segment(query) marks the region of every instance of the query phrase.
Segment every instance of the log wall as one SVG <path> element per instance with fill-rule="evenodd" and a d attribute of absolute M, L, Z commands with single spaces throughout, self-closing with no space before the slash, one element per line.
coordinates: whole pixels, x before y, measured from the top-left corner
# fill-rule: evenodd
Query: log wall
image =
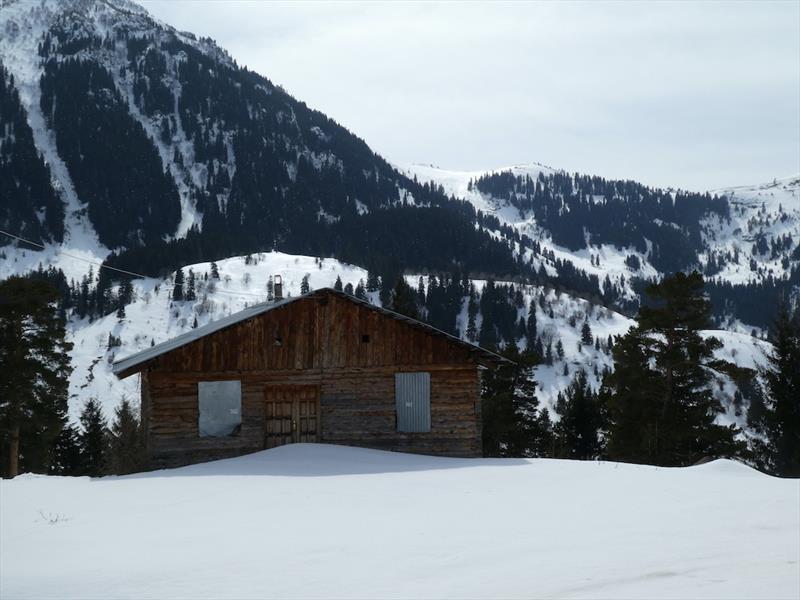
<path fill-rule="evenodd" d="M 320 442 L 447 456 L 480 456 L 481 443 L 478 365 L 467 350 L 445 338 L 344 299 L 330 296 L 302 299 L 204 337 L 155 359 L 142 374 L 142 412 L 147 435 L 147 450 L 152 468 L 169 467 L 234 456 L 264 449 L 265 389 L 268 385 L 314 385 L 320 387 Z M 198 437 L 198 381 L 235 379 L 242 381 L 242 426 L 239 435 L 224 438 Z M 431 432 L 422 433 L 401 433 L 396 430 L 394 373 L 422 371 L 431 372 Z"/>

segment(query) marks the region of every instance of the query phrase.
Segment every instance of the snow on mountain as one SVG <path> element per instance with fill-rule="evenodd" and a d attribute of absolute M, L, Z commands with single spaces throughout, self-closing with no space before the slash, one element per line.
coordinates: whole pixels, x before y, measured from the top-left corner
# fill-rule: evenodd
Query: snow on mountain
<path fill-rule="evenodd" d="M 76 422 L 83 405 L 90 397 L 98 399 L 109 417 L 123 397 L 139 402 L 139 375 L 120 381 L 111 371 L 112 362 L 267 299 L 267 283 L 270 276 L 281 275 L 285 296 L 299 295 L 302 278 L 308 274 L 311 289 L 333 286 L 337 278 L 354 286 L 367 279 L 367 270 L 332 259 L 271 252 L 230 258 L 217 262 L 220 280 L 211 279 L 211 262 L 184 266 L 183 273 L 187 279 L 191 271 L 196 277 L 196 300 L 171 301 L 173 277 L 134 280 L 134 300 L 125 307 L 125 317 L 119 318 L 113 313 L 96 320 L 71 318 L 68 324 L 68 338 L 74 345 L 71 355 L 74 370 L 70 380 L 69 416 Z M 585 371 L 592 386 L 599 390 L 604 370 L 614 368 L 608 344 L 609 337 L 624 335 L 635 321 L 607 308 L 550 288 L 516 284 L 524 301 L 515 318 L 527 317 L 532 303 L 536 306 L 537 329 L 544 348 L 550 347 L 553 360 L 536 366 L 537 395 L 542 407 L 547 407 L 557 421 L 554 409 L 558 394 L 567 388 L 579 370 Z M 705 334 L 722 338 L 726 345 L 719 355 L 743 367 L 756 369 L 765 366 L 769 344 L 745 334 L 723 331 L 710 331 Z M 725 378 L 717 391 L 727 411 L 718 418 L 721 423 L 746 426 L 746 412 L 733 402 L 736 387 Z M 459 335 L 467 340 L 467 303 L 466 298 L 456 324 Z M 583 323 L 588 322 L 596 343 L 587 345 L 580 343 Z M 485 280 L 472 280 L 479 294 L 486 284 Z M 409 285 L 416 286 L 420 275 L 407 275 Z M 378 293 L 370 293 L 370 301 L 379 305 Z M 563 351 L 563 357 L 556 352 L 559 340 Z M 480 329 L 481 317 L 478 313 L 476 326 Z M 524 337 L 518 342 L 523 346 L 528 344 Z M 425 287 L 430 278 L 422 276 Z"/>
<path fill-rule="evenodd" d="M 93 396 L 100 401 L 109 417 L 124 396 L 138 404 L 139 396 L 139 375 L 120 381 L 111 371 L 111 365 L 116 360 L 172 338 L 191 329 L 239 311 L 248 306 L 267 300 L 267 282 L 272 275 L 282 276 L 284 296 L 299 295 L 302 278 L 308 273 L 310 288 L 333 287 L 338 275 L 344 284 L 356 285 L 360 279 L 366 280 L 366 270 L 334 260 L 270 252 L 226 259 L 217 262 L 220 280 L 211 279 L 211 263 L 200 263 L 184 267 L 183 272 L 187 278 L 192 271 L 197 278 L 196 289 L 197 301 L 171 301 L 172 279 L 134 279 L 134 301 L 125 307 L 125 317 L 120 319 L 113 313 L 92 322 L 88 319 L 72 319 L 68 325 L 68 338 L 74 345 L 71 355 L 74 372 L 70 378 L 69 418 L 76 421 L 84 402 Z"/>
<path fill-rule="evenodd" d="M 706 251 L 698 256 L 698 267 L 706 269 L 710 278 L 735 284 L 764 281 L 768 277 L 783 279 L 789 276 L 790 267 L 800 265 L 800 254 L 797 249 L 800 238 L 800 174 L 761 185 L 736 187 L 713 190 L 711 194 L 728 197 L 730 218 L 710 217 L 703 221 L 703 235 Z M 608 244 L 594 245 L 575 251 L 554 244 L 547 230 L 538 226 L 534 215 L 517 210 L 506 198 L 496 198 L 479 190 L 471 183 L 486 175 L 505 173 L 534 179 L 561 171 L 535 163 L 480 171 L 458 171 L 441 169 L 430 165 L 414 164 L 397 167 L 410 176 L 442 186 L 446 193 L 469 202 L 478 210 L 496 217 L 503 223 L 538 241 L 544 251 L 552 252 L 555 257 L 570 262 L 587 273 L 597 275 L 601 282 L 607 274 L 612 282 L 619 283 L 624 276 L 629 284 L 632 277 L 655 278 L 661 274 L 649 263 L 647 256 L 631 247 L 617 247 Z M 633 269 L 625 260 L 630 256 L 636 256 L 642 266 Z M 634 297 L 633 289 L 626 286 L 629 297 Z"/>
<path fill-rule="evenodd" d="M 11 265 L 0 266 L 0 277 L 35 269 L 41 263 L 61 268 L 69 278 L 77 278 L 82 274 L 74 269 L 75 261 L 60 258 L 64 252 L 89 260 L 102 261 L 111 251 L 100 242 L 88 216 L 86 202 L 78 196 L 67 167 L 56 147 L 55 135 L 42 113 L 40 83 L 45 65 L 38 47 L 54 27 L 64 27 L 74 35 L 95 36 L 100 39 L 112 38 L 117 30 L 133 31 L 140 37 L 174 37 L 225 64 L 232 64 L 230 57 L 209 40 L 198 40 L 191 34 L 183 33 L 151 17 L 144 8 L 128 0 L 1 0 L 0 5 L 0 60 L 12 75 L 33 132 L 36 147 L 50 168 L 54 185 L 65 203 L 65 238 L 63 244 L 48 244 L 44 252 L 37 255 L 15 247 L 4 248 L 4 253 Z M 205 166 L 194 161 L 194 148 L 183 131 L 178 113 L 180 86 L 176 75 L 180 60 L 162 51 L 170 75 L 165 82 L 174 93 L 175 132 L 169 141 L 160 136 L 161 116 L 155 118 L 144 115 L 135 102 L 133 90 L 133 73 L 125 68 L 128 64 L 127 48 L 123 39 L 118 38 L 112 47 L 82 51 L 73 57 L 98 61 L 113 77 L 117 89 L 127 103 L 131 115 L 141 124 L 158 151 L 165 169 L 172 175 L 179 193 L 182 215 L 174 237 L 184 237 L 192 226 L 200 227 L 201 219 L 195 207 L 196 190 L 205 183 Z M 236 169 L 232 158 L 225 167 L 231 177 Z"/>
<path fill-rule="evenodd" d="M 63 268 L 68 277 L 73 273 L 74 260 L 58 260 L 59 251 L 68 251 L 88 260 L 102 260 L 109 254 L 109 250 L 99 242 L 97 235 L 88 218 L 85 204 L 79 199 L 65 163 L 59 155 L 53 133 L 47 126 L 40 105 L 41 96 L 40 81 L 43 71 L 38 49 L 41 39 L 62 12 L 59 0 L 42 0 L 38 2 L 28 2 L 12 0 L 1 0 L 0 5 L 0 60 L 14 77 L 15 85 L 27 114 L 36 147 L 50 168 L 54 187 L 65 203 L 65 237 L 62 244 L 49 244 L 44 255 L 33 253 L 14 247 L 3 248 L 7 259 L 0 266 L 0 278 L 34 269 L 41 262 Z"/>
<path fill-rule="evenodd" d="M 333 596 L 351 598 L 742 598 L 787 599 L 800 597 L 800 486 L 796 480 L 773 478 L 726 459 L 688 468 L 661 468 L 618 463 L 540 459 L 459 459 L 430 457 L 326 445 L 294 444 L 237 458 L 136 475 L 98 479 L 26 475 L 0 482 L 0 593 L 3 598 L 319 598 Z"/>
<path fill-rule="evenodd" d="M 730 222 L 717 219 L 706 221 L 707 230 L 704 236 L 708 251 L 700 257 L 703 265 L 715 257 L 720 263 L 715 278 L 733 283 L 745 283 L 762 280 L 770 276 L 781 280 L 789 275 L 789 266 L 800 263 L 800 254 L 796 251 L 800 237 L 800 174 L 792 177 L 777 179 L 770 183 L 754 186 L 742 186 L 716 190 L 711 193 L 727 196 L 731 209 Z M 773 248 L 773 244 L 788 236 L 794 243 L 784 248 Z M 733 259 L 719 259 L 730 255 Z"/>
<path fill-rule="evenodd" d="M 658 273 L 648 262 L 643 254 L 634 248 L 620 248 L 607 244 L 598 245 L 577 251 L 572 251 L 554 243 L 546 230 L 539 226 L 534 215 L 520 211 L 505 199 L 499 199 L 483 193 L 471 184 L 482 176 L 499 173 L 510 173 L 516 176 L 529 177 L 535 181 L 540 174 L 547 175 L 562 171 L 536 163 L 524 164 L 479 171 L 461 171 L 441 169 L 435 166 L 415 163 L 396 167 L 402 172 L 421 181 L 441 185 L 446 194 L 469 202 L 479 211 L 497 217 L 501 224 L 510 226 L 540 243 L 542 251 L 550 253 L 557 259 L 568 261 L 588 274 L 597 276 L 601 283 L 607 277 L 614 283 L 622 285 L 628 298 L 636 297 L 633 288 L 621 282 L 635 275 L 647 278 L 657 277 Z M 527 251 L 524 258 L 531 260 L 538 269 L 541 264 L 552 275 L 558 274 L 551 261 Z M 640 259 L 641 267 L 635 271 L 625 263 L 626 258 L 632 255 Z"/>
<path fill-rule="evenodd" d="M 502 172 L 510 172 L 517 176 L 529 176 L 535 180 L 540 173 L 549 174 L 556 170 L 536 163 L 516 165 L 502 168 L 478 171 L 462 171 L 441 169 L 435 166 L 416 163 L 406 165 L 398 165 L 397 168 L 411 178 L 415 177 L 421 182 L 432 182 L 442 186 L 446 194 L 469 201 L 474 205 L 476 209 L 497 216 L 502 222 L 511 223 L 519 221 L 521 217 L 518 211 L 504 202 L 496 200 L 481 193 L 470 185 L 471 182 L 486 174 Z"/>

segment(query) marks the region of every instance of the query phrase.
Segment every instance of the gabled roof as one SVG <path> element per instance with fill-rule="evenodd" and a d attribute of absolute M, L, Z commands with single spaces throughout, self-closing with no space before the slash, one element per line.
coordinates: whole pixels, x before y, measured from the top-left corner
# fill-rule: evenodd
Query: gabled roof
<path fill-rule="evenodd" d="M 346 293 L 329 288 L 322 288 L 302 295 L 277 301 L 260 303 L 246 308 L 238 312 L 189 331 L 169 340 L 114 362 L 112 372 L 122 379 L 141 370 L 146 363 L 162 355 L 216 332 L 270 311 L 277 309 L 302 299 L 332 295 L 339 297 L 431 333 L 442 337 L 474 354 L 477 363 L 493 365 L 510 364 L 509 360 L 493 352 L 449 334 L 421 321 L 369 303 Z"/>

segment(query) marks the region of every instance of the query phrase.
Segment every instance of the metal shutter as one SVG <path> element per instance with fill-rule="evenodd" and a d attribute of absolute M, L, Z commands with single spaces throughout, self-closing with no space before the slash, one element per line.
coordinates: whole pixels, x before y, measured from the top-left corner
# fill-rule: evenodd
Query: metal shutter
<path fill-rule="evenodd" d="M 429 432 L 431 427 L 430 402 L 430 373 L 426 372 L 417 373 L 395 373 L 395 388 L 397 419 L 397 431 L 402 432 Z"/>
<path fill-rule="evenodd" d="M 200 437 L 217 437 L 228 436 L 236 432 L 241 424 L 241 381 L 236 381 L 198 382 L 198 401 L 199 415 L 198 424 Z"/>

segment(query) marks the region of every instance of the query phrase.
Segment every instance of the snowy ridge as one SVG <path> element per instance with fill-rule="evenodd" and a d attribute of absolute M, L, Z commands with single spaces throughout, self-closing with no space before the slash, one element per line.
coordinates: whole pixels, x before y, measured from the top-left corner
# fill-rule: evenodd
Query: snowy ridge
<path fill-rule="evenodd" d="M 74 369 L 70 381 L 69 416 L 75 422 L 85 401 L 93 397 L 100 401 L 106 414 L 110 415 L 124 397 L 137 402 L 139 397 L 139 375 L 120 380 L 111 372 L 113 362 L 255 304 L 267 300 L 267 284 L 270 276 L 282 275 L 284 293 L 287 297 L 299 295 L 302 278 L 307 275 L 311 289 L 333 286 L 337 278 L 354 286 L 367 279 L 367 270 L 334 259 L 269 252 L 217 261 L 220 280 L 211 280 L 211 262 L 183 266 L 184 277 L 193 272 L 196 278 L 196 301 L 171 301 L 172 278 L 134 280 L 133 301 L 125 307 L 125 317 L 120 319 L 113 313 L 96 320 L 72 318 L 68 324 L 68 338 L 74 345 L 71 356 Z M 527 316 L 532 302 L 536 305 L 537 329 L 543 345 L 552 347 L 553 362 L 536 366 L 537 395 L 542 407 L 547 407 L 556 421 L 554 408 L 558 394 L 567 388 L 579 370 L 585 370 L 590 386 L 599 390 L 604 369 L 614 368 L 607 341 L 609 337 L 624 335 L 636 322 L 608 308 L 545 287 L 516 284 L 523 296 L 523 306 L 517 309 L 517 319 Z M 723 331 L 710 331 L 706 334 L 723 338 L 726 345 L 719 356 L 747 368 L 760 368 L 765 364 L 770 345 L 745 334 Z M 717 418 L 722 423 L 746 427 L 745 407 L 734 404 L 735 385 L 723 377 L 717 391 L 727 412 Z M 465 299 L 456 324 L 460 338 L 467 340 L 467 303 Z M 597 344 L 580 344 L 583 321 L 588 322 Z M 487 281 L 473 280 L 476 291 L 482 291 Z M 420 276 L 407 275 L 408 284 L 416 286 Z M 370 293 L 370 302 L 380 305 L 378 293 Z M 559 340 L 563 349 L 563 357 L 555 351 Z M 524 348 L 528 342 L 524 337 L 517 343 Z M 480 328 L 481 317 L 479 312 L 476 325 Z M 423 278 L 427 289 L 430 279 Z"/>
<path fill-rule="evenodd" d="M 707 251 L 700 255 L 698 267 L 706 267 L 710 260 L 718 266 L 712 278 L 733 283 L 761 282 L 768 277 L 783 279 L 789 276 L 790 268 L 800 265 L 800 255 L 792 253 L 800 241 L 800 174 L 760 185 L 743 186 L 714 190 L 709 193 L 727 197 L 731 210 L 730 220 L 706 219 L 703 223 L 703 236 Z M 469 184 L 484 175 L 508 171 L 516 176 L 529 176 L 535 180 L 541 172 L 546 175 L 562 171 L 534 163 L 480 171 L 455 171 L 422 164 L 402 165 L 397 168 L 411 177 L 443 186 L 446 193 L 469 202 L 478 210 L 496 217 L 503 223 L 540 242 L 543 251 L 551 252 L 557 259 L 568 261 L 587 273 L 597 275 L 601 283 L 607 274 L 610 280 L 624 288 L 629 299 L 635 295 L 629 284 L 631 277 L 654 278 L 661 274 L 647 261 L 647 256 L 631 247 L 621 248 L 606 244 L 596 245 L 577 251 L 572 251 L 553 243 L 548 232 L 537 225 L 535 217 L 521 212 L 507 201 L 483 193 Z M 529 253 L 525 257 L 538 267 L 541 263 L 554 275 L 552 267 L 544 258 Z M 772 244 L 785 236 L 791 237 L 792 244 L 782 250 L 772 251 Z M 624 262 L 631 255 L 636 256 L 642 265 L 635 270 Z"/>
<path fill-rule="evenodd" d="M 627 298 L 635 298 L 635 293 L 627 281 L 633 276 L 648 278 L 655 277 L 659 274 L 648 262 L 645 256 L 633 248 L 617 248 L 613 245 L 603 244 L 576 251 L 571 251 L 553 242 L 547 231 L 538 225 L 535 216 L 522 212 L 504 199 L 495 198 L 480 191 L 469 184 L 483 176 L 507 171 L 516 176 L 529 177 L 534 181 L 542 174 L 547 175 L 564 171 L 534 163 L 477 171 L 466 171 L 446 170 L 430 165 L 416 164 L 395 166 L 403 173 L 422 182 L 428 182 L 442 186 L 446 194 L 469 202 L 479 211 L 497 217 L 501 224 L 510 226 L 540 243 L 542 251 L 553 255 L 556 260 L 568 261 L 588 274 L 597 276 L 601 286 L 606 277 L 624 290 Z M 551 260 L 527 249 L 523 257 L 528 261 L 532 261 L 536 268 L 543 266 L 550 275 L 556 275 L 557 271 Z M 625 264 L 625 259 L 632 254 L 640 259 L 641 267 L 635 271 Z M 593 262 L 599 258 L 599 263 Z"/>
<path fill-rule="evenodd" d="M 800 255 L 791 256 L 791 249 L 773 253 L 770 247 L 772 241 L 788 236 L 794 241 L 794 249 L 800 241 L 800 174 L 776 180 L 770 183 L 754 186 L 742 186 L 716 190 L 712 193 L 727 196 L 731 209 L 731 222 L 706 221 L 707 231 L 704 236 L 709 251 L 701 256 L 701 263 L 705 265 L 710 258 L 731 254 L 735 260 L 725 261 L 715 278 L 733 283 L 758 282 L 769 276 L 779 279 L 788 278 L 790 266 L 800 264 Z M 758 250 L 761 239 L 768 249 L 765 253 Z"/>
<path fill-rule="evenodd" d="M 113 313 L 92 322 L 87 319 L 73 319 L 68 326 L 68 339 L 75 345 L 71 354 L 74 370 L 70 380 L 69 418 L 76 420 L 85 401 L 93 396 L 100 401 L 106 414 L 110 416 L 123 397 L 139 402 L 139 375 L 120 381 L 110 370 L 114 361 L 175 337 L 192 329 L 236 312 L 248 306 L 267 300 L 267 283 L 270 277 L 277 274 L 282 275 L 284 296 L 299 296 L 302 277 L 308 273 L 311 288 L 332 287 L 338 275 L 345 284 L 356 285 L 360 279 L 366 280 L 366 270 L 334 260 L 272 252 L 231 258 L 217 262 L 221 280 L 210 279 L 211 263 L 202 263 L 186 266 L 183 270 L 187 278 L 190 270 L 197 276 L 197 301 L 171 302 L 172 278 L 134 280 L 134 299 L 125 309 L 126 317 L 120 320 Z M 119 340 L 119 345 L 109 346 L 110 335 Z"/>
<path fill-rule="evenodd" d="M 295 444 L 240 457 L 171 470 L 99 479 L 26 475 L 0 482 L 0 596 L 79 598 L 264 598 L 322 598 L 334 595 L 350 598 L 742 598 L 786 600 L 800 596 L 799 489 L 797 481 L 766 476 L 735 462 L 722 460 L 687 468 L 665 468 L 606 462 L 541 459 L 459 459 L 419 456 L 329 445 Z"/>

